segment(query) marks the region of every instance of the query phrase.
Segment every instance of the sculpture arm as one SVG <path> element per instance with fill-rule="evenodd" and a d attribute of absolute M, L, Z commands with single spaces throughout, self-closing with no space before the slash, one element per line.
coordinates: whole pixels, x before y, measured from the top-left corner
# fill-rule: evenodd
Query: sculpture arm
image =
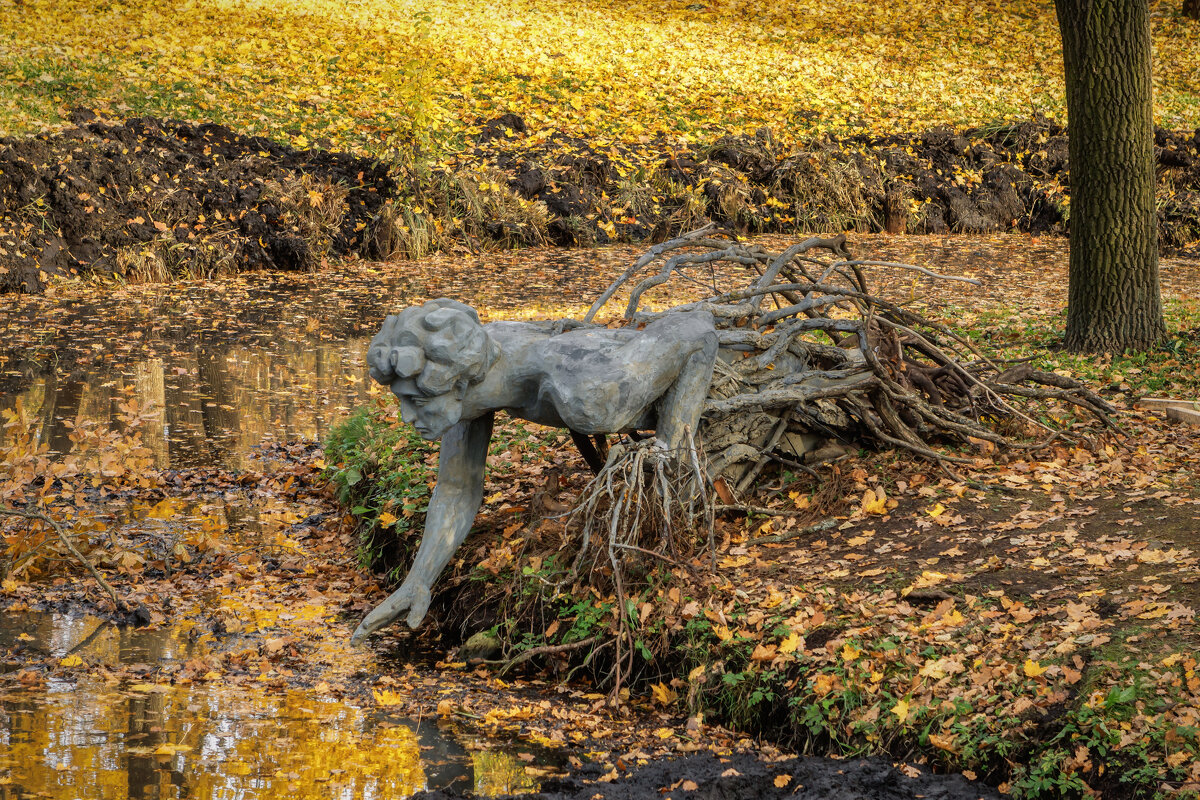
<path fill-rule="evenodd" d="M 407 625 L 415 629 L 425 617 L 430 602 L 432 585 L 469 533 L 482 500 L 485 462 L 495 414 L 488 413 L 476 419 L 458 423 L 442 437 L 437 480 L 426 515 L 425 531 L 412 566 L 402 585 L 362 621 L 350 641 L 356 645 L 371 633 L 390 624 L 407 610 Z"/>

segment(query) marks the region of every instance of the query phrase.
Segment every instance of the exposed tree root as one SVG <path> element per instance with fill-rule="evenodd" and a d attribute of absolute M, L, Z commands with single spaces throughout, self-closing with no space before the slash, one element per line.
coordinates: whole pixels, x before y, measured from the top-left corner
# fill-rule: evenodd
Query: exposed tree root
<path fill-rule="evenodd" d="M 699 435 L 714 473 L 730 477 L 739 495 L 748 491 L 770 459 L 791 457 L 798 464 L 825 439 L 903 449 L 930 460 L 953 474 L 953 465 L 973 461 L 940 448 L 947 444 L 1015 444 L 992 427 L 998 420 L 1017 420 L 1028 433 L 1059 438 L 1071 435 L 1045 423 L 1049 403 L 1076 405 L 1112 428 L 1113 407 L 1077 381 L 1023 364 L 1000 365 L 948 327 L 869 292 L 864 267 L 904 268 L 934 279 L 978 283 L 972 279 L 938 274 L 915 265 L 857 260 L 848 251 L 844 236 L 807 239 L 776 255 L 756 246 L 713 237 L 708 229 L 656 246 L 608 288 L 584 319 L 590 322 L 604 302 L 648 270 L 654 273 L 634 284 L 623 316 L 631 324 L 645 323 L 670 311 L 706 309 L 716 317 L 724 357 L 716 372 Z M 740 265 L 753 275 L 745 287 L 657 313 L 641 309 L 643 294 L 674 279 L 702 280 L 716 262 Z"/>

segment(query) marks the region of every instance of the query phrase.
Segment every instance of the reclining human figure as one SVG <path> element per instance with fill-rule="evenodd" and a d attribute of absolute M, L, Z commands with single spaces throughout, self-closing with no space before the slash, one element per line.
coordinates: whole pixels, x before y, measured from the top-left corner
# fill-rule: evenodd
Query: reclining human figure
<path fill-rule="evenodd" d="M 425 531 L 412 566 L 402 585 L 362 621 L 351 638 L 354 644 L 407 613 L 407 624 L 415 629 L 427 614 L 433 584 L 469 532 L 482 501 L 485 463 L 496 410 L 543 425 L 569 428 L 573 434 L 605 434 L 654 429 L 659 445 L 677 451 L 695 431 L 711 380 L 719 343 L 712 315 L 706 311 L 666 314 L 640 329 L 590 326 L 563 331 L 552 323 L 494 322 L 482 326 L 473 308 L 444 297 L 387 317 L 368 349 L 370 375 L 400 398 L 402 418 L 428 440 L 442 439 L 437 482 L 427 510 Z"/>

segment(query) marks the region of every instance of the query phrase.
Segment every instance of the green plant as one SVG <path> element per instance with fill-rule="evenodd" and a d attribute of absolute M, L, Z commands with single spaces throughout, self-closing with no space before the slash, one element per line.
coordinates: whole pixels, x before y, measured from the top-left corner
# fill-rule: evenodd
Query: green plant
<path fill-rule="evenodd" d="M 419 437 L 414 429 L 397 420 L 393 403 L 382 401 L 376 405 L 358 410 L 331 431 L 325 445 L 327 466 L 323 474 L 334 487 L 338 498 L 359 520 L 359 558 L 365 566 L 395 571 L 399 562 L 397 558 L 410 531 L 422 527 L 435 474 L 431 460 L 436 448 Z"/>

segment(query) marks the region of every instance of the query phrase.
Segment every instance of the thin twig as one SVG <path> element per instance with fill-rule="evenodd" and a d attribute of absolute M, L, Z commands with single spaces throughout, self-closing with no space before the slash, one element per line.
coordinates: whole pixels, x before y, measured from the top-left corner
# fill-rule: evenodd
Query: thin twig
<path fill-rule="evenodd" d="M 589 645 L 601 638 L 597 635 L 578 641 L 565 644 L 540 646 L 523 651 L 516 656 L 506 661 L 490 661 L 485 663 L 502 665 L 497 675 L 502 676 L 512 668 L 526 661 L 539 656 L 556 654 L 576 650 Z"/>
<path fill-rule="evenodd" d="M 811 525 L 796 530 L 749 539 L 745 544 L 749 546 L 767 543 L 775 543 L 785 541 L 809 534 L 831 529 L 838 524 L 835 518 L 827 518 Z"/>
<path fill-rule="evenodd" d="M 9 516 L 41 521 L 51 526 L 61 541 L 71 552 L 74 556 L 91 574 L 96 581 L 107 593 L 113 601 L 119 611 L 129 611 L 128 605 L 120 599 L 115 591 L 94 566 L 78 549 L 59 523 L 41 511 L 0 509 L 0 515 Z"/>

